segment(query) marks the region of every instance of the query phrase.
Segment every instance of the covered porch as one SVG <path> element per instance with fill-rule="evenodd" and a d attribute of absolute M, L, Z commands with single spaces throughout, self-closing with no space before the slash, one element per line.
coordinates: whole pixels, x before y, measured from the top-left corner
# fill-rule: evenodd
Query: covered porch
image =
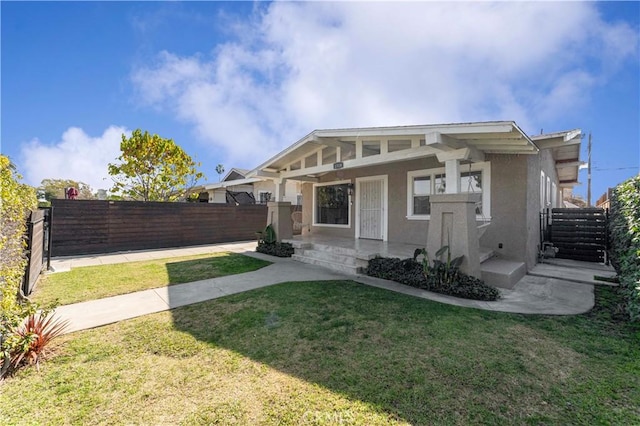
<path fill-rule="evenodd" d="M 361 273 L 362 269 L 366 268 L 369 260 L 377 257 L 412 258 L 416 249 L 423 248 L 415 244 L 367 239 L 358 239 L 317 234 L 305 234 L 282 240 L 292 244 L 295 250 L 294 259 L 302 262 L 326 267 L 343 272 L 353 274 Z M 483 263 L 491 258 L 494 254 L 491 249 L 480 247 L 480 262 Z"/>

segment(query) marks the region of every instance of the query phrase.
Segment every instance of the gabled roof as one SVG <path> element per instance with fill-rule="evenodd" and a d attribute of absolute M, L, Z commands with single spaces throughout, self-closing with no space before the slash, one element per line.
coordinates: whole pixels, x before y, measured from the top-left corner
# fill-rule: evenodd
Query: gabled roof
<path fill-rule="evenodd" d="M 578 177 L 580 166 L 585 164 L 579 160 L 582 135 L 581 129 L 574 129 L 570 130 L 532 136 L 531 138 L 540 149 L 548 149 L 552 150 L 552 154 L 555 162 L 556 172 L 558 176 L 559 185 L 562 187 L 572 186 L 578 184 Z"/>
<path fill-rule="evenodd" d="M 536 154 L 539 150 L 532 140 L 512 121 L 494 121 L 488 122 L 358 128 L 315 130 L 248 173 L 247 177 L 260 176 L 274 178 L 303 179 L 330 171 L 335 167 L 354 168 L 437 155 L 439 159 L 455 157 L 470 161 L 483 161 L 485 154 Z M 326 148 L 348 150 L 357 153 L 344 159 L 335 157 L 333 161 L 331 156 L 323 157 L 323 153 L 318 154 L 316 162 L 313 166 L 309 167 L 303 162 Z M 381 153 L 367 156 L 363 152 L 368 141 L 384 141 Z M 386 149 L 389 139 L 395 142 L 410 141 L 403 149 L 391 151 Z"/>
<path fill-rule="evenodd" d="M 232 169 L 228 171 L 226 175 L 222 178 L 222 181 L 227 181 L 231 180 L 244 179 L 249 172 L 249 170 L 237 168 L 232 168 Z"/>

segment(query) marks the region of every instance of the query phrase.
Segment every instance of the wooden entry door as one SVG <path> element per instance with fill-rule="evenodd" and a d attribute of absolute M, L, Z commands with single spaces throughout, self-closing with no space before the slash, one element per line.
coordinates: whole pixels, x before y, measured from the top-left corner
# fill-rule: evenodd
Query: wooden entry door
<path fill-rule="evenodd" d="M 356 189 L 358 193 L 358 237 L 367 239 L 386 240 L 384 233 L 386 226 L 385 220 L 386 198 L 386 179 L 378 177 L 358 180 Z"/>

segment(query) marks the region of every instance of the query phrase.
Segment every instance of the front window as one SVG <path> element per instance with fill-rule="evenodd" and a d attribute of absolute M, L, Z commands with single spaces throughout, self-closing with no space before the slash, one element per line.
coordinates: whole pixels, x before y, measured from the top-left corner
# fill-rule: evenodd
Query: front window
<path fill-rule="evenodd" d="M 476 193 L 482 193 L 482 171 L 478 170 L 479 171 L 474 171 L 461 173 L 461 182 L 460 184 L 461 192 Z M 482 215 L 482 201 L 476 205 L 476 215 Z"/>
<path fill-rule="evenodd" d="M 338 183 L 340 184 L 321 185 L 315 187 L 315 223 L 324 225 L 349 226 L 349 206 L 348 183 Z"/>
<path fill-rule="evenodd" d="M 430 195 L 446 193 L 446 176 L 442 167 L 438 169 L 432 169 L 411 171 L 407 173 L 407 218 L 413 220 L 428 220 L 430 216 Z M 477 220 L 490 220 L 490 162 L 470 164 L 468 171 L 460 173 L 460 193 L 476 193 L 481 194 L 481 200 L 476 206 Z"/>
<path fill-rule="evenodd" d="M 259 200 L 260 204 L 265 204 L 271 200 L 271 196 L 272 194 L 270 192 L 262 191 L 259 194 Z"/>
<path fill-rule="evenodd" d="M 430 214 L 430 202 L 429 197 L 432 193 L 431 188 L 431 176 L 417 176 L 413 178 L 413 215 L 426 215 Z"/>

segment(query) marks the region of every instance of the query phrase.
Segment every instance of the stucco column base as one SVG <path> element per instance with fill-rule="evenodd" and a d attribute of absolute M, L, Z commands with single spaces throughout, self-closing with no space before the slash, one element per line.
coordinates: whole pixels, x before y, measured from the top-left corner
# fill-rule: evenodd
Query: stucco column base
<path fill-rule="evenodd" d="M 268 210 L 267 225 L 271 224 L 275 230 L 277 241 L 281 241 L 284 239 L 291 239 L 293 236 L 293 229 L 291 215 L 291 202 L 268 202 L 267 204 Z"/>
<path fill-rule="evenodd" d="M 464 260 L 460 267 L 461 272 L 481 279 L 481 273 L 479 255 L 479 243 L 476 220 L 476 203 L 480 201 L 482 194 L 472 193 L 460 193 L 458 194 L 440 194 L 430 196 L 431 210 L 426 248 L 429 255 L 432 259 L 436 252 L 445 245 L 449 245 L 453 259 L 464 254 Z M 446 252 L 441 260 L 446 261 Z"/>

